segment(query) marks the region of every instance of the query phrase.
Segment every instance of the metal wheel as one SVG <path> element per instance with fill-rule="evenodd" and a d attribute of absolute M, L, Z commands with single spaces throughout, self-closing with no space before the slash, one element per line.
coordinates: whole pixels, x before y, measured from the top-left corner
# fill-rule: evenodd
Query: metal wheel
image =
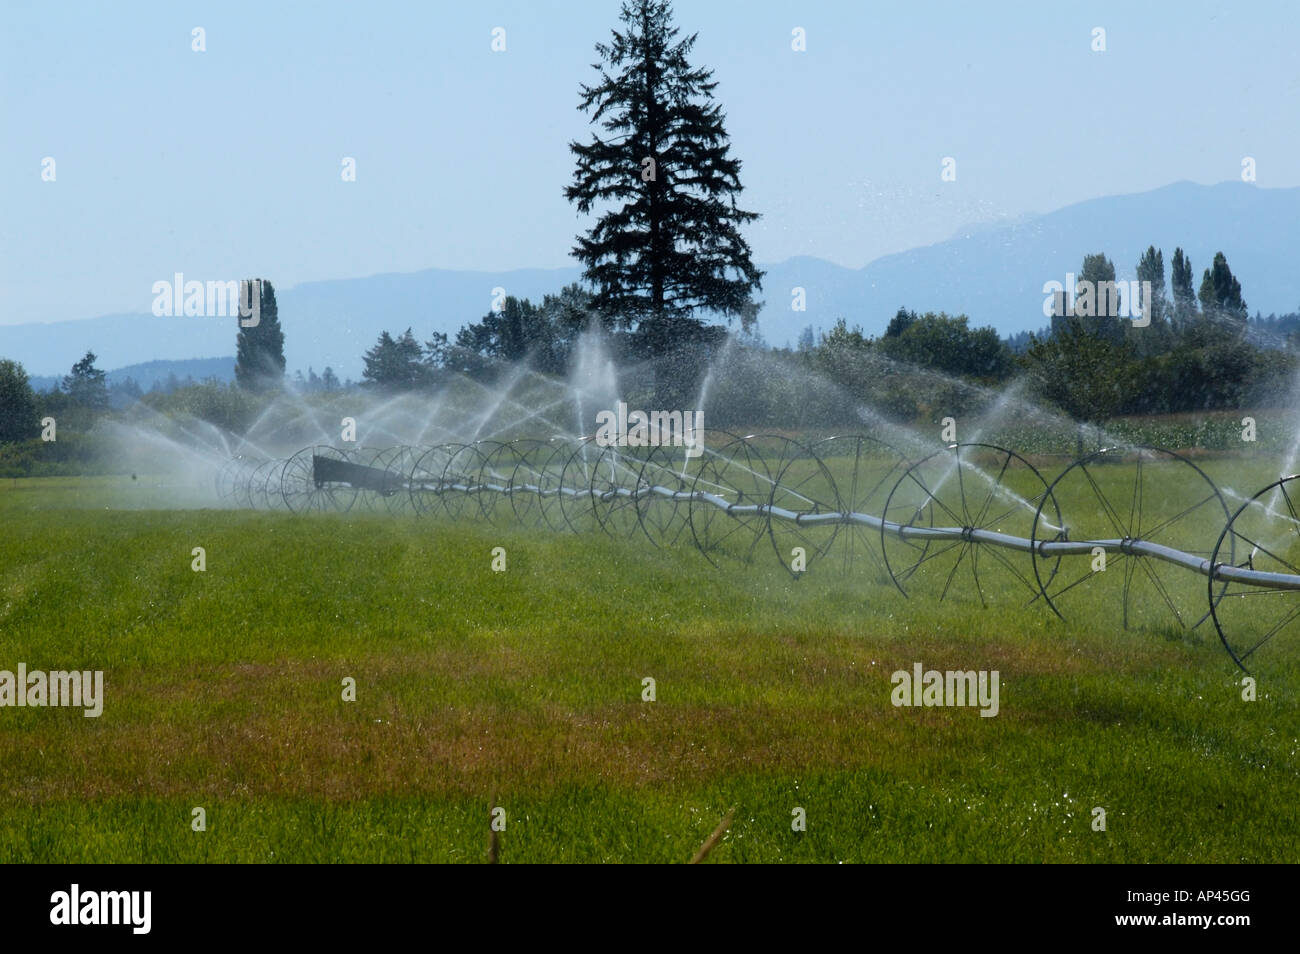
<path fill-rule="evenodd" d="M 1146 630 L 1172 637 L 1197 629 L 1211 617 L 1204 605 L 1204 581 L 1195 573 L 1132 547 L 1139 540 L 1208 560 L 1214 552 L 1216 536 L 1228 520 L 1228 508 L 1213 481 L 1195 464 L 1175 452 L 1152 447 L 1105 448 L 1072 463 L 1052 484 L 1052 497 L 1070 503 L 1063 520 L 1057 511 L 1035 519 L 1031 535 L 1035 577 L 1048 604 L 1062 619 L 1072 615 L 1117 628 Z M 1039 544 L 1095 541 L 1096 548 L 1062 558 Z"/>
<path fill-rule="evenodd" d="M 454 444 L 441 444 L 430 447 L 422 453 L 413 453 L 414 460 L 408 478 L 408 493 L 412 508 L 417 515 L 439 515 L 444 512 L 442 502 L 444 492 L 443 477 L 452 453 L 462 445 Z"/>
<path fill-rule="evenodd" d="M 516 464 L 509 480 L 510 493 L 510 507 L 516 522 L 521 526 L 535 528 L 545 526 L 545 521 L 540 493 L 545 479 L 545 467 L 551 456 L 553 448 L 548 442 L 534 439 L 520 439 L 512 442 Z"/>
<path fill-rule="evenodd" d="M 575 444 L 564 463 L 557 486 L 558 510 L 565 527 L 572 532 L 579 533 L 592 531 L 599 527 L 592 501 L 592 482 L 595 475 L 595 464 L 603 449 L 594 443 L 594 438 L 585 438 Z"/>
<path fill-rule="evenodd" d="M 237 500 L 240 506 L 246 509 L 259 509 L 261 505 L 257 493 L 258 488 L 254 478 L 260 468 L 268 462 L 266 458 L 251 458 L 244 461 L 245 465 L 240 474 L 235 494 Z"/>
<path fill-rule="evenodd" d="M 478 497 L 482 491 L 480 476 L 485 458 L 478 444 L 459 444 L 452 449 L 441 479 L 443 490 L 441 501 L 444 513 L 453 519 L 458 519 L 463 516 L 476 517 L 481 515 Z"/>
<path fill-rule="evenodd" d="M 695 545 L 709 562 L 718 567 L 726 563 L 751 563 L 768 526 L 767 508 L 772 498 L 773 483 L 769 462 L 771 455 L 764 439 L 752 435 L 748 437 L 734 437 L 719 444 L 716 435 L 706 446 L 701 465 L 693 483 L 688 511 L 688 522 Z"/>
<path fill-rule="evenodd" d="M 576 448 L 576 444 L 568 438 L 556 437 L 547 442 L 546 449 L 539 453 L 539 463 L 536 470 L 537 502 L 542 524 L 553 532 L 566 532 L 571 529 L 566 521 L 562 507 L 561 481 L 566 467 Z"/>
<path fill-rule="evenodd" d="M 382 497 L 384 508 L 391 514 L 409 514 L 414 511 L 409 490 L 409 474 L 418 454 L 415 448 L 405 445 L 397 445 L 384 450 L 375 458 L 373 466 L 382 469 L 391 476 L 389 490 Z"/>
<path fill-rule="evenodd" d="M 690 540 L 690 529 L 688 524 L 689 496 L 696 477 L 702 466 L 702 453 L 694 457 L 688 456 L 686 448 L 661 446 L 650 449 L 636 482 L 642 490 L 636 501 L 638 523 L 647 538 L 657 547 L 670 547 Z"/>
<path fill-rule="evenodd" d="M 215 488 L 218 500 L 223 501 L 230 501 L 235 497 L 245 465 L 245 459 L 241 456 L 234 456 L 225 460 L 217 470 L 215 477 Z"/>
<path fill-rule="evenodd" d="M 866 435 L 850 435 L 825 438 L 812 445 L 809 451 L 822 461 L 834 480 L 842 510 L 851 515 L 879 517 L 884 511 L 889 492 L 910 463 L 900 452 L 888 443 Z M 849 517 L 841 526 L 820 562 L 843 577 L 851 576 L 860 561 L 865 566 L 868 580 L 881 585 L 893 585 L 881 548 L 879 530 L 873 524 Z"/>
<path fill-rule="evenodd" d="M 787 438 L 768 439 L 773 477 L 768 525 L 768 533 L 778 561 L 797 579 L 830 550 L 843 525 L 844 508 L 832 474 L 815 452 L 806 444 Z"/>
<path fill-rule="evenodd" d="M 1211 566 L 1240 568 L 1279 576 L 1266 587 L 1263 580 L 1246 581 L 1209 579 L 1207 590 L 1210 612 L 1220 639 L 1234 662 L 1244 671 L 1256 662 L 1256 652 L 1268 643 L 1277 648 L 1293 644 L 1300 626 L 1300 475 L 1287 476 L 1267 486 L 1241 505 L 1232 515 L 1218 539 L 1211 557 Z"/>
<path fill-rule="evenodd" d="M 923 589 L 937 593 L 940 601 L 959 595 L 988 607 L 991 595 L 1021 590 L 1027 604 L 1042 598 L 1025 550 L 1037 514 L 1060 515 L 1050 488 L 1037 469 L 1015 452 L 992 444 L 968 443 L 953 445 L 909 466 L 886 498 L 880 535 L 883 558 L 893 581 L 905 595 Z M 985 540 L 973 532 L 998 533 L 1023 540 L 1020 552 Z"/>
<path fill-rule="evenodd" d="M 284 464 L 283 460 L 272 459 L 264 462 L 255 469 L 250 479 L 249 497 L 255 508 L 265 510 L 279 509 L 284 505 L 280 492 L 280 472 Z"/>
<path fill-rule="evenodd" d="M 488 523 L 498 527 L 508 526 L 514 522 L 514 513 L 511 506 L 511 500 L 513 495 L 512 478 L 518 463 L 517 451 L 512 442 L 508 443 L 492 440 L 486 440 L 475 443 L 481 461 L 476 483 L 480 489 L 476 496 L 480 514 Z"/>
<path fill-rule="evenodd" d="M 640 532 L 638 505 L 644 492 L 639 479 L 646 460 L 649 449 L 642 449 L 607 446 L 602 448 L 593 465 L 590 487 L 592 511 L 600 528 L 608 535 L 615 538 L 627 539 Z"/>
<path fill-rule="evenodd" d="M 345 482 L 325 480 L 323 474 L 318 474 L 314 463 L 317 458 L 341 462 L 351 462 L 346 453 L 328 445 L 318 445 L 302 449 L 291 457 L 285 464 L 281 472 L 281 493 L 286 507 L 296 513 L 323 511 L 345 512 L 350 509 L 357 495 L 357 490 Z"/>

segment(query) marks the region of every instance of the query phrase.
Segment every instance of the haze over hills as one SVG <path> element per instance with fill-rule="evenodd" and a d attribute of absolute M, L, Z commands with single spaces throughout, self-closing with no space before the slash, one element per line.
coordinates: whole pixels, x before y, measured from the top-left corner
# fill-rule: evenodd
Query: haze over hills
<path fill-rule="evenodd" d="M 968 314 L 975 325 L 991 325 L 1005 335 L 1045 326 L 1043 283 L 1077 272 L 1085 254 L 1102 250 L 1115 262 L 1119 279 L 1133 278 L 1138 256 L 1152 243 L 1165 252 L 1166 268 L 1177 245 L 1190 255 L 1197 284 L 1216 251 L 1223 251 L 1241 284 L 1250 312 L 1283 313 L 1300 308 L 1300 275 L 1292 257 L 1300 242 L 1300 189 L 1266 189 L 1235 181 L 1209 186 L 1180 182 L 1148 192 L 1089 200 L 1046 214 L 972 226 L 945 242 L 883 257 L 857 270 L 805 256 L 765 266 L 759 331 L 770 345 L 793 343 L 806 325 L 825 331 L 840 317 L 878 335 L 898 308 Z M 580 277 L 576 268 L 493 272 L 430 270 L 304 284 L 276 290 L 289 370 L 332 367 L 341 378 L 360 378 L 363 354 L 384 330 L 399 333 L 409 326 L 421 341 L 437 330 L 450 334 L 489 311 L 494 287 L 535 302 Z M 144 313 L 107 315 L 73 322 L 0 326 L 0 356 L 19 359 L 32 375 L 62 375 L 88 349 L 97 352 L 100 367 L 225 356 L 234 353 L 234 318 L 160 318 Z M 806 290 L 806 312 L 791 309 L 794 288 Z"/>
<path fill-rule="evenodd" d="M 213 379 L 223 382 L 233 381 L 236 360 L 233 354 L 225 357 L 175 360 L 158 360 L 117 367 L 107 371 L 105 381 L 110 386 L 123 383 L 128 379 L 133 380 L 143 391 L 148 391 L 156 384 L 164 384 L 170 376 L 174 375 L 178 381 L 192 380 L 196 382 Z M 61 383 L 63 375 L 40 376 L 30 375 L 30 383 L 36 391 L 49 391 Z"/>

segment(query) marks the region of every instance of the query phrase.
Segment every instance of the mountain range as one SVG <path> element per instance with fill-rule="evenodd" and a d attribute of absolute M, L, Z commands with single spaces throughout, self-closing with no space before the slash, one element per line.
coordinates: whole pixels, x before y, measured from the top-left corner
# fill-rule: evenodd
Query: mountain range
<path fill-rule="evenodd" d="M 148 391 L 157 384 L 165 384 L 170 376 L 174 376 L 180 382 L 190 379 L 199 382 L 212 378 L 223 382 L 233 381 L 236 361 L 234 355 L 224 357 L 174 360 L 156 360 L 118 367 L 106 372 L 105 381 L 110 386 L 125 383 L 129 378 L 144 391 Z M 48 391 L 60 385 L 63 375 L 29 375 L 31 387 L 39 391 Z"/>
<path fill-rule="evenodd" d="M 1268 189 L 1237 181 L 1207 185 L 1181 182 L 1146 192 L 1087 200 L 1049 213 L 971 226 L 943 242 L 881 257 L 856 270 L 807 256 L 766 265 L 758 330 L 770 345 L 793 343 L 806 326 L 825 331 L 840 317 L 878 335 L 899 307 L 968 315 L 974 325 L 993 325 L 1003 336 L 1046 326 L 1043 284 L 1077 272 L 1086 253 L 1103 252 L 1115 263 L 1119 279 L 1133 278 L 1139 256 L 1151 244 L 1163 250 L 1167 268 L 1176 245 L 1190 255 L 1197 285 L 1216 252 L 1224 252 L 1252 314 L 1300 311 L 1300 272 L 1291 256 L 1300 244 L 1300 188 Z M 578 267 L 479 272 L 432 269 L 308 283 L 276 289 L 289 371 L 332 366 L 340 378 L 359 379 L 364 353 L 384 330 L 399 334 L 409 326 L 421 341 L 437 330 L 448 334 L 488 313 L 495 289 L 536 302 L 581 277 Z M 0 325 L 0 356 L 18 359 L 32 375 L 62 375 L 89 349 L 97 354 L 100 368 L 233 355 L 236 322 L 232 318 L 158 317 L 146 313 L 106 315 L 67 322 Z M 804 289 L 805 310 L 795 310 L 796 288 Z"/>

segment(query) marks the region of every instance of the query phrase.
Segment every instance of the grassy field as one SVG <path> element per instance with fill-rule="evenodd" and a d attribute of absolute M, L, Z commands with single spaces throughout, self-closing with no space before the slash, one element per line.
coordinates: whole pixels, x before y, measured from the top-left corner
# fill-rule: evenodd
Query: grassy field
<path fill-rule="evenodd" d="M 735 818 L 709 861 L 1294 862 L 1300 852 L 1300 651 L 1279 642 L 1259 667 L 1258 702 L 1242 701 L 1241 677 L 1210 628 L 1187 635 L 1119 629 L 1109 608 L 1119 578 L 1098 580 L 1097 610 L 1060 621 L 1009 582 L 992 580 L 988 610 L 965 590 L 941 603 L 929 582 L 910 598 L 875 582 L 869 561 L 791 579 L 764 545 L 754 565 L 712 567 L 689 545 L 658 551 L 641 542 L 380 514 L 315 514 L 151 509 L 151 480 L 54 478 L 0 482 L 0 669 L 104 669 L 106 703 L 97 720 L 72 709 L 0 708 L 0 862 L 215 861 L 484 861 L 491 805 L 505 808 L 502 862 L 685 862 L 731 809 Z M 1000 714 L 983 719 L 976 708 L 895 708 L 890 701 L 892 671 L 924 668 L 1000 671 Z M 1247 494 L 1274 477 L 1262 466 L 1237 488 Z M 491 572 L 492 547 L 506 549 L 507 571 Z M 206 572 L 191 570 L 193 547 L 206 548 Z M 206 832 L 191 830 L 193 808 L 206 810 Z M 342 700 L 344 677 L 356 679 L 356 702 Z M 807 831 L 792 831 L 793 809 L 806 810 Z M 1105 808 L 1106 831 L 1093 831 L 1093 807 Z M 655 679 L 656 701 L 642 701 L 643 678 Z"/>

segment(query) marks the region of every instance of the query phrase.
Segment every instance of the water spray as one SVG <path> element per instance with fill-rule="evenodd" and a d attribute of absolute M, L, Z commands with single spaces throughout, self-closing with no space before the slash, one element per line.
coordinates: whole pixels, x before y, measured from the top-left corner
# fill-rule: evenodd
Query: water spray
<path fill-rule="evenodd" d="M 910 463 L 892 445 L 865 435 L 837 436 L 810 444 L 787 437 L 710 432 L 698 460 L 679 447 L 599 447 L 592 439 L 542 438 L 342 450 L 328 445 L 312 445 L 285 459 L 234 456 L 217 473 L 217 495 L 234 506 L 295 512 L 373 510 L 489 521 L 646 540 L 658 548 L 690 541 L 713 566 L 753 562 L 766 540 L 782 566 L 797 578 L 823 562 L 847 572 L 858 558 L 870 562 L 878 578 L 910 597 L 919 586 L 934 584 L 945 601 L 959 579 L 969 582 L 984 607 L 997 579 L 1064 619 L 1068 609 L 1097 612 L 1083 586 L 1107 573 L 1122 579 L 1122 618 L 1125 629 L 1163 618 L 1162 627 L 1194 632 L 1211 620 L 1228 654 L 1243 671 L 1256 650 L 1299 622 L 1300 565 L 1300 516 L 1292 503 L 1300 475 L 1269 483 L 1231 514 L 1222 494 L 1202 469 L 1176 452 L 1150 447 L 1108 448 L 1075 460 L 1050 483 L 1024 456 L 995 444 L 958 443 Z M 1150 481 L 1190 489 L 1186 507 L 1152 516 Z M 1188 572 L 1207 582 L 1197 608 L 1187 596 Z M 1085 559 L 1090 568 L 1080 575 L 1063 572 L 1067 559 L 1076 569 Z M 1060 499 L 1075 501 L 1072 513 L 1063 513 Z"/>

